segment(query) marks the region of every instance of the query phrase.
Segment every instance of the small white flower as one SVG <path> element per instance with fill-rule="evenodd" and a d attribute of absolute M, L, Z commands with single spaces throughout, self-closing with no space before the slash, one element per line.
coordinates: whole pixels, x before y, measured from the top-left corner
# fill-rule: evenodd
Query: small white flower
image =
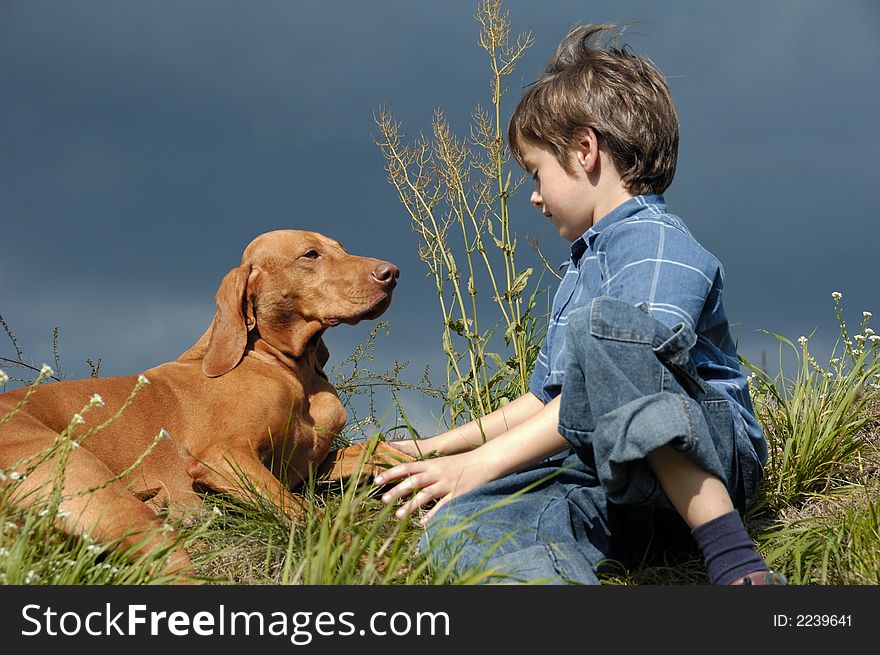
<path fill-rule="evenodd" d="M 834 291 L 831 295 L 834 300 L 838 300 L 841 299 L 842 295 L 839 291 Z"/>
<path fill-rule="evenodd" d="M 75 413 L 73 417 L 72 422 L 73 424 L 80 425 L 85 424 L 85 419 L 81 414 L 77 413 Z"/>
<path fill-rule="evenodd" d="M 90 545 L 86 547 L 87 552 L 95 554 L 99 554 L 104 551 L 104 547 L 100 545 Z"/>
<path fill-rule="evenodd" d="M 25 580 L 25 584 L 30 584 L 34 582 L 35 580 L 39 578 L 38 574 L 34 571 L 30 570 L 26 576 Z"/>
<path fill-rule="evenodd" d="M 57 512 L 57 516 L 62 519 L 66 518 L 70 516 L 71 512 L 67 510 L 62 510 L 60 508 Z"/>
<path fill-rule="evenodd" d="M 872 317 L 872 313 L 869 311 L 863 311 L 863 317 L 864 319 L 868 319 Z"/>
<path fill-rule="evenodd" d="M 149 380 L 142 374 L 140 374 L 137 381 L 139 385 L 144 385 L 149 384 Z"/>
<path fill-rule="evenodd" d="M 805 346 L 806 345 L 808 340 L 807 339 L 805 336 L 800 336 L 797 341 L 801 346 Z"/>
<path fill-rule="evenodd" d="M 13 471 L 9 473 L 9 477 L 13 480 L 18 481 L 26 479 L 26 476 L 22 475 L 19 471 Z"/>
<path fill-rule="evenodd" d="M 90 398 L 89 405 L 93 407 L 103 407 L 105 403 L 103 399 L 100 395 L 96 393 Z"/>
<path fill-rule="evenodd" d="M 869 339 L 872 343 L 876 343 L 879 339 L 880 341 L 880 336 L 876 335 L 871 335 Z"/>
<path fill-rule="evenodd" d="M 859 344 L 861 344 L 865 341 L 866 337 L 864 335 L 858 334 L 860 335 L 855 335 L 854 338 Z"/>
<path fill-rule="evenodd" d="M 829 362 L 830 365 L 835 366 L 840 362 L 839 358 L 832 358 Z"/>
<path fill-rule="evenodd" d="M 77 449 L 81 446 L 80 442 L 75 440 L 71 440 L 70 443 L 70 447 L 73 449 Z"/>
<path fill-rule="evenodd" d="M 49 512 L 47 509 L 42 509 L 38 514 L 39 517 L 43 517 L 47 516 Z"/>
<path fill-rule="evenodd" d="M 40 375 L 44 377 L 50 376 L 54 374 L 54 370 L 48 365 L 47 364 L 43 364 L 40 371 Z"/>
<path fill-rule="evenodd" d="M 217 515 L 218 516 L 223 516 L 223 512 L 222 511 L 219 507 L 215 506 L 214 506 L 212 510 L 213 514 Z"/>
<path fill-rule="evenodd" d="M 834 373 L 829 371 L 826 375 L 827 378 L 832 379 L 834 378 Z"/>
<path fill-rule="evenodd" d="M 15 522 L 7 521 L 4 525 L 4 531 L 14 531 L 18 530 L 18 526 Z"/>
<path fill-rule="evenodd" d="M 852 350 L 853 355 L 859 355 L 863 354 L 863 350 L 861 348 L 857 348 Z"/>
<path fill-rule="evenodd" d="M 865 328 L 864 333 L 869 336 L 873 335 L 874 334 L 874 330 L 871 328 Z"/>
<path fill-rule="evenodd" d="M 169 440 L 171 439 L 171 435 L 163 428 L 161 428 L 158 437 L 159 440 Z"/>
<path fill-rule="evenodd" d="M 9 378 L 7 374 L 4 371 L 0 370 L 0 386 L 4 385 L 8 382 Z"/>
<path fill-rule="evenodd" d="M 175 529 L 169 524 L 168 523 L 164 523 L 161 529 L 161 531 L 166 533 L 171 532 Z"/>
<path fill-rule="evenodd" d="M 0 557 L 4 557 L 8 556 L 10 551 L 7 548 L 3 547 L 5 548 L 0 548 Z"/>
<path fill-rule="evenodd" d="M 3 482 L 7 480 L 8 478 L 4 470 L 2 469 L 0 469 L 0 482 Z"/>

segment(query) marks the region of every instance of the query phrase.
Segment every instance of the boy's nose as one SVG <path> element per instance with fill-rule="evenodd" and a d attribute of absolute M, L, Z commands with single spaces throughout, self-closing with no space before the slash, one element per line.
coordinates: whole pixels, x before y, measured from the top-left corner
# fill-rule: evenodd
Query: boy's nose
<path fill-rule="evenodd" d="M 537 208 L 541 208 L 543 205 L 543 200 L 539 192 L 536 189 L 531 195 L 530 199 L 530 203 Z"/>

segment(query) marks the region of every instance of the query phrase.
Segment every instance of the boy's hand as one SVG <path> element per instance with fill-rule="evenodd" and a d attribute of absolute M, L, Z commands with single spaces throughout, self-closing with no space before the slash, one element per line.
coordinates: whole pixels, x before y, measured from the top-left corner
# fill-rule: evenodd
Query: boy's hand
<path fill-rule="evenodd" d="M 540 404 L 540 409 L 523 419 L 512 428 L 481 445 L 470 450 L 425 460 L 396 465 L 373 478 L 376 484 L 381 485 L 401 479 L 401 482 L 384 494 L 381 499 L 387 503 L 412 495 L 396 512 L 397 518 L 404 518 L 432 501 L 437 501 L 435 506 L 422 518 L 421 523 L 426 524 L 442 506 L 454 498 L 483 484 L 541 461 L 568 448 L 569 444 L 557 431 L 561 397 L 556 398 L 545 405 L 530 393 L 531 400 L 514 402 L 525 402 L 527 408 L 534 408 L 534 403 Z M 448 452 L 446 443 L 440 443 L 451 434 L 452 444 L 467 445 L 467 439 L 456 438 L 454 433 L 445 433 L 418 443 L 422 450 L 428 441 L 439 452 Z"/>
<path fill-rule="evenodd" d="M 413 512 L 433 501 L 437 501 L 433 508 L 419 521 L 424 526 L 438 509 L 455 497 L 490 481 L 495 478 L 490 469 L 483 460 L 480 449 L 469 452 L 398 465 L 384 471 L 374 478 L 375 483 L 381 485 L 397 480 L 403 481 L 381 496 L 384 503 L 389 503 L 412 494 L 411 498 L 395 512 L 396 518 L 403 519 Z"/>
<path fill-rule="evenodd" d="M 402 440 L 386 441 L 385 443 L 395 449 L 414 458 L 419 458 L 435 450 L 430 444 L 431 439 L 421 439 L 417 441 L 410 439 L 400 439 Z"/>

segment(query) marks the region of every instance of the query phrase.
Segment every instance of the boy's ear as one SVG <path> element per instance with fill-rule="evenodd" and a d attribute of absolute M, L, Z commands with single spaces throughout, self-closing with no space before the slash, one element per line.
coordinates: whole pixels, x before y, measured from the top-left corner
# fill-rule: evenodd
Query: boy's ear
<path fill-rule="evenodd" d="M 594 129 L 590 127 L 583 127 L 575 130 L 574 137 L 574 147 L 579 165 L 584 169 L 586 173 L 592 173 L 595 168 L 599 158 L 598 137 Z"/>

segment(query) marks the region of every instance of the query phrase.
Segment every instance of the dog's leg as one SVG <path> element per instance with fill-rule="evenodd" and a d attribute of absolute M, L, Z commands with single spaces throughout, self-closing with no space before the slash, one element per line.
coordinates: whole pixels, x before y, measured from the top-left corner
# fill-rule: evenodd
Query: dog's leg
<path fill-rule="evenodd" d="M 148 507 L 132 495 L 120 481 L 106 482 L 115 476 L 108 467 L 84 447 L 69 451 L 65 470 L 62 497 L 56 522 L 63 531 L 76 536 L 87 536 L 99 543 L 115 543 L 136 557 L 166 548 L 171 549 L 161 568 L 162 573 L 182 573 L 191 568 L 191 562 L 186 550 L 175 546 L 177 533 L 167 525 Z M 10 489 L 9 502 L 19 506 L 32 506 L 47 501 L 56 485 L 57 460 L 53 457 L 28 472 L 26 478 Z M 55 436 L 26 439 L 16 444 L 15 450 L 22 455 L 44 451 L 52 446 Z"/>
<path fill-rule="evenodd" d="M 296 520 L 300 519 L 308 510 L 308 506 L 302 498 L 291 493 L 254 454 L 250 448 L 212 448 L 194 458 L 189 467 L 189 473 L 194 482 L 218 492 L 230 494 L 239 498 L 253 501 L 255 494 L 260 498 L 269 502 L 281 512 Z"/>
<path fill-rule="evenodd" d="M 194 525 L 200 516 L 204 517 L 208 511 L 200 496 L 190 488 L 171 489 L 164 486 L 146 487 L 141 489 L 129 490 L 136 498 L 146 503 L 157 514 L 175 522 L 183 521 L 186 526 Z"/>
<path fill-rule="evenodd" d="M 379 441 L 371 452 L 370 444 L 364 443 L 357 444 L 331 452 L 318 469 L 318 476 L 322 479 L 329 481 L 342 481 L 358 476 L 359 481 L 366 482 L 382 471 L 398 464 L 414 461 L 412 457 L 387 445 Z"/>

